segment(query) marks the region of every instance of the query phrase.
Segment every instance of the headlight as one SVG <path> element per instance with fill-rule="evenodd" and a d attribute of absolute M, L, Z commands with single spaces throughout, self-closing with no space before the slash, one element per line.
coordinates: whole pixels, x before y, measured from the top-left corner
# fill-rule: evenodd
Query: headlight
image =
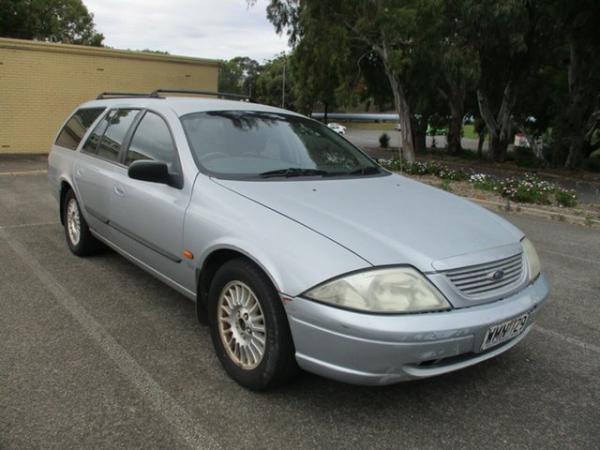
<path fill-rule="evenodd" d="M 528 269 L 529 279 L 531 281 L 535 280 L 539 275 L 541 271 L 541 264 L 537 253 L 532 243 L 528 238 L 525 238 L 521 241 L 527 264 Z"/>
<path fill-rule="evenodd" d="M 449 309 L 450 305 L 440 292 L 422 275 L 414 269 L 406 267 L 400 268 L 376 269 L 349 275 L 326 283 L 310 290 L 305 293 L 306 297 L 319 301 L 342 307 L 364 311 L 382 313 L 402 313 L 432 311 L 445 309 Z"/>

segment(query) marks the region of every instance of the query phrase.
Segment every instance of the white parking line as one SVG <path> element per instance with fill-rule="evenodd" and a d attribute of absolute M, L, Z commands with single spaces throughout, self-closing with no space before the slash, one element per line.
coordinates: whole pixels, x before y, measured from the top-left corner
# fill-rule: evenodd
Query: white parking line
<path fill-rule="evenodd" d="M 538 332 L 542 334 L 556 338 L 568 343 L 575 345 L 586 350 L 589 350 L 596 353 L 600 353 L 600 346 L 592 344 L 586 343 L 575 338 L 567 336 L 555 331 L 547 329 L 536 324 L 533 329 Z"/>
<path fill-rule="evenodd" d="M 14 171 L 0 172 L 0 176 L 21 176 L 46 174 L 48 169 L 38 169 L 38 170 L 16 171 Z"/>
<path fill-rule="evenodd" d="M 180 438 L 192 448 L 205 449 L 209 448 L 216 449 L 222 448 L 218 443 L 201 424 L 201 422 L 191 417 L 183 407 L 153 379 L 151 375 L 142 367 L 135 360 L 77 301 L 46 269 L 42 267 L 24 245 L 9 236 L 5 230 L 0 228 L 0 236 L 32 271 L 63 308 L 68 311 L 87 333 L 115 364 L 123 375 L 139 392 L 148 402 L 154 411 L 163 416 L 166 421 L 171 424 Z"/>
<path fill-rule="evenodd" d="M 17 224 L 0 226 L 0 229 L 5 229 L 24 228 L 31 227 L 44 226 L 57 225 L 61 223 L 57 221 L 52 221 L 54 222 L 41 222 L 35 223 L 21 224 Z"/>

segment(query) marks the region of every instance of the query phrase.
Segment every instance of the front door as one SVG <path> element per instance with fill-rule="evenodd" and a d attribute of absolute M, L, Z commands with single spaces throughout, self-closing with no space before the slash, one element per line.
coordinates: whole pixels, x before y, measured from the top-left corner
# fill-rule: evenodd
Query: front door
<path fill-rule="evenodd" d="M 189 269 L 183 259 L 183 233 L 184 215 L 190 199 L 191 183 L 184 183 L 182 187 L 132 179 L 124 172 L 117 176 L 114 183 L 110 222 L 115 243 L 133 256 L 186 289 L 193 289 L 189 282 Z M 157 113 L 146 111 L 134 131 L 125 155 L 125 166 L 129 166 L 133 161 L 142 159 L 166 162 L 169 168 L 170 173 L 176 176 L 183 176 L 175 144 L 165 120 Z"/>

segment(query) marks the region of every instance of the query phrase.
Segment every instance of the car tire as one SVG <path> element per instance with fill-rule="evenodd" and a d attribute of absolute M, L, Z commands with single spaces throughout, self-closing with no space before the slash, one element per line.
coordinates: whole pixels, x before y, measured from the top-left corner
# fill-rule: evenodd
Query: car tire
<path fill-rule="evenodd" d="M 211 283 L 208 298 L 208 316 L 212 340 L 217 356 L 230 377 L 244 387 L 254 390 L 263 390 L 282 385 L 292 379 L 299 371 L 295 358 L 295 352 L 287 318 L 281 299 L 271 282 L 261 269 L 247 259 L 240 258 L 226 262 L 216 273 Z"/>
<path fill-rule="evenodd" d="M 81 213 L 81 209 L 73 191 L 69 190 L 64 196 L 63 211 L 63 223 L 67 243 L 72 253 L 81 257 L 93 254 L 100 248 L 100 243 L 91 233 L 88 225 Z"/>

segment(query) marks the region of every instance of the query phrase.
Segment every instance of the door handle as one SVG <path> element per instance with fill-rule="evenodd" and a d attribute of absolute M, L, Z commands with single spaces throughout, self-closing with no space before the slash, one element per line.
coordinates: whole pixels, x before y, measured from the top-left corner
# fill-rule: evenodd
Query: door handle
<path fill-rule="evenodd" d="M 82 177 L 84 172 L 83 171 L 82 169 L 78 168 L 76 170 L 76 177 L 78 178 Z"/>
<path fill-rule="evenodd" d="M 114 185 L 113 188 L 114 193 L 119 196 L 122 197 L 126 194 L 125 193 L 122 187 L 118 186 L 119 185 Z"/>

